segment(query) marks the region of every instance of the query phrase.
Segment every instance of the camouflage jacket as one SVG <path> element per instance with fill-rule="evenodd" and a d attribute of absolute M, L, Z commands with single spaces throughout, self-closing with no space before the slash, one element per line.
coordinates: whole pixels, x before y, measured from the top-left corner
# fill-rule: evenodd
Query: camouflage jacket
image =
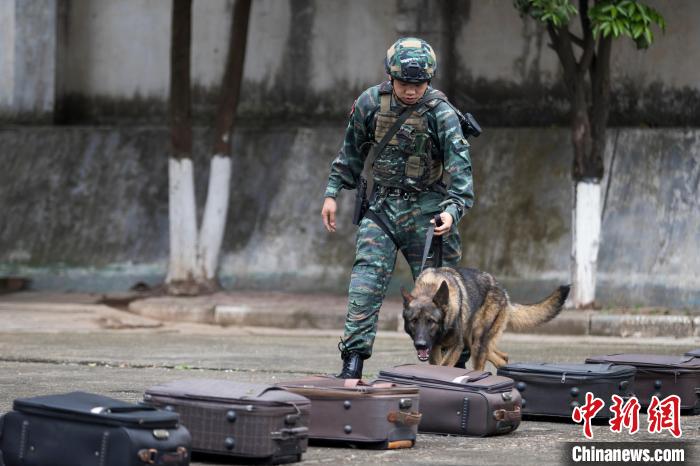
<path fill-rule="evenodd" d="M 425 114 L 435 156 L 442 158 L 445 171 L 449 172 L 450 180 L 446 197 L 432 193 L 418 200 L 434 206 L 420 206 L 424 212 L 444 210 L 452 215 L 455 224 L 460 221 L 466 210 L 472 207 L 474 199 L 471 162 L 469 152 L 469 145 L 462 132 L 457 115 L 448 103 L 441 102 Z M 353 106 L 345 135 L 343 146 L 332 163 L 325 196 L 335 198 L 341 189 L 354 189 L 363 169 L 374 135 L 376 124 L 376 115 L 380 105 L 379 88 L 388 84 L 384 83 L 372 87 L 363 92 Z M 401 104 L 392 98 L 391 110 L 400 109 Z"/>

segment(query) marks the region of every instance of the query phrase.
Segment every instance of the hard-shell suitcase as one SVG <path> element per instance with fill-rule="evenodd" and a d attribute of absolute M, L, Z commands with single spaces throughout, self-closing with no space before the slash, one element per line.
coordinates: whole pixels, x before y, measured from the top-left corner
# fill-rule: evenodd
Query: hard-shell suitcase
<path fill-rule="evenodd" d="M 179 422 L 178 414 L 124 402 L 103 396 L 81 392 L 14 400 L 13 410 L 3 417 L 3 431 L 0 444 L 6 466 L 142 466 L 150 464 L 156 465 L 183 466 L 189 465 L 190 434 Z"/>
<path fill-rule="evenodd" d="M 538 416 L 571 418 L 574 408 L 585 404 L 586 392 L 592 392 L 595 397 L 603 399 L 606 407 L 597 412 L 596 418 L 610 418 L 612 413 L 608 409 L 612 402 L 612 395 L 617 395 L 626 400 L 633 395 L 632 390 L 636 368 L 629 366 L 615 366 L 611 364 L 572 364 L 538 363 L 514 363 L 499 368 L 497 374 L 511 378 L 515 381 L 515 386 L 522 396 L 522 412 L 525 417 Z"/>
<path fill-rule="evenodd" d="M 419 411 L 419 393 L 417 387 L 399 387 L 391 383 L 378 383 L 372 384 L 356 379 L 340 379 L 330 376 L 313 376 L 280 383 L 285 388 L 310 399 L 312 403 L 309 437 L 315 443 L 350 445 L 356 447 L 384 449 L 409 448 L 415 444 L 417 428 L 421 415 Z"/>
<path fill-rule="evenodd" d="M 633 391 L 643 408 L 649 407 L 652 395 L 656 395 L 660 400 L 670 395 L 677 395 L 681 398 L 681 410 L 692 410 L 699 406 L 698 399 L 700 395 L 700 358 L 689 356 L 674 356 L 628 353 L 630 354 L 616 354 L 591 357 L 585 361 L 590 362 L 603 362 L 618 365 L 627 365 L 634 366 L 637 370 Z"/>
<path fill-rule="evenodd" d="M 407 364 L 380 371 L 378 380 L 404 384 L 418 385 L 420 392 L 422 416 L 418 432 L 476 436 L 484 436 L 509 433 L 518 428 L 521 418 L 520 395 L 514 388 L 513 380 L 504 377 L 494 376 L 489 372 L 430 365 Z"/>
<path fill-rule="evenodd" d="M 301 461 L 302 453 L 307 450 L 310 402 L 307 398 L 289 392 L 273 385 L 244 383 L 226 380 L 198 379 L 171 382 L 149 388 L 144 395 L 144 402 L 178 412 L 182 421 L 192 433 L 192 451 L 230 456 L 240 460 L 251 459 L 277 464 Z"/>

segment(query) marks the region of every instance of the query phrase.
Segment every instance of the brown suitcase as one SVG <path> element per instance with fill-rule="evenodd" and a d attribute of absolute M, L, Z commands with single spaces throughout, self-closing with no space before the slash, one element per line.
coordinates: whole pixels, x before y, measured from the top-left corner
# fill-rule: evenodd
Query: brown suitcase
<path fill-rule="evenodd" d="M 420 432 L 474 436 L 484 436 L 510 433 L 518 428 L 521 420 L 521 398 L 510 378 L 494 376 L 489 372 L 430 365 L 407 364 L 380 371 L 378 380 L 393 382 L 399 384 L 414 384 L 420 388 L 421 405 L 423 417 L 418 428 Z"/>
<path fill-rule="evenodd" d="M 517 390 L 522 394 L 522 413 L 524 417 L 554 417 L 570 420 L 574 409 L 585 404 L 586 392 L 591 392 L 595 397 L 603 399 L 607 408 L 599 410 L 595 417 L 599 419 L 605 419 L 611 417 L 610 404 L 614 394 L 626 399 L 631 398 L 636 368 L 629 366 L 617 366 L 608 363 L 604 364 L 537 363 L 536 363 L 512 363 L 498 368 L 498 374 L 513 379 Z"/>
<path fill-rule="evenodd" d="M 633 391 L 643 408 L 649 407 L 652 395 L 656 395 L 660 400 L 670 395 L 678 395 L 681 400 L 681 409 L 691 411 L 700 407 L 699 399 L 700 395 L 700 358 L 689 356 L 674 356 L 643 354 L 622 354 L 589 357 L 586 362 L 604 362 L 619 365 L 629 365 L 637 368 Z"/>
<path fill-rule="evenodd" d="M 419 409 L 419 393 L 417 387 L 400 387 L 390 383 L 376 383 L 372 384 L 356 379 L 339 379 L 332 376 L 313 376 L 280 383 L 279 385 L 290 391 L 311 399 L 311 415 L 309 435 L 310 440 L 316 444 L 338 445 L 368 448 L 385 449 L 410 448 L 415 444 L 417 429 L 421 416 Z"/>
<path fill-rule="evenodd" d="M 179 413 L 181 421 L 192 434 L 192 450 L 196 452 L 230 456 L 238 460 L 253 460 L 276 464 L 299 461 L 308 444 L 308 427 L 310 411 L 310 401 L 302 396 L 287 391 L 273 385 L 242 383 L 227 380 L 200 379 L 171 382 L 149 388 L 144 395 L 144 401 L 149 404 Z"/>

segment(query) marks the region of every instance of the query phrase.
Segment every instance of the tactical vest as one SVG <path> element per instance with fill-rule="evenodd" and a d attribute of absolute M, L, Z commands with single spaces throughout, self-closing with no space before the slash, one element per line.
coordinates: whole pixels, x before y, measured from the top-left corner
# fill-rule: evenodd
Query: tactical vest
<path fill-rule="evenodd" d="M 442 156 L 433 160 L 432 153 L 433 142 L 428 131 L 428 122 L 426 113 L 441 102 L 438 98 L 428 100 L 413 111 L 388 143 L 382 152 L 377 155 L 372 166 L 373 170 L 373 178 L 376 185 L 402 189 L 408 191 L 420 191 L 424 190 L 441 179 L 443 171 Z M 375 140 L 377 145 L 400 116 L 391 110 L 392 89 L 390 85 L 382 85 L 379 90 L 380 98 L 380 108 L 376 115 Z M 432 90 L 438 96 L 443 94 L 438 91 Z"/>

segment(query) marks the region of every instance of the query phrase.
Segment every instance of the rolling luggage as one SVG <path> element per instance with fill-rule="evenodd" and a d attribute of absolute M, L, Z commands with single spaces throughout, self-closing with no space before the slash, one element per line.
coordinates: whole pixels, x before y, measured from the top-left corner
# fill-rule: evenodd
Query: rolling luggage
<path fill-rule="evenodd" d="M 407 364 L 380 371 L 378 380 L 404 384 L 418 385 L 420 391 L 422 418 L 418 428 L 419 432 L 474 436 L 484 436 L 510 433 L 518 428 L 521 420 L 521 402 L 519 393 L 515 390 L 513 381 L 504 377 L 494 376 L 489 372 L 430 365 Z"/>
<path fill-rule="evenodd" d="M 385 449 L 410 448 L 415 444 L 417 429 L 421 416 L 419 412 L 419 393 L 417 387 L 399 387 L 390 383 L 369 383 L 356 379 L 339 379 L 332 376 L 312 376 L 278 384 L 289 390 L 311 399 L 311 419 L 309 435 L 311 441 L 318 443 L 347 445 L 357 447 Z"/>
<path fill-rule="evenodd" d="M 6 466 L 143 466 L 149 464 L 168 466 L 189 466 L 190 433 L 179 423 L 178 414 L 124 402 L 103 396 L 81 392 L 14 400 L 13 410 L 3 417 L 3 428 L 0 446 Z"/>
<path fill-rule="evenodd" d="M 677 395 L 681 398 L 681 410 L 692 410 L 700 407 L 698 400 L 700 393 L 700 358 L 689 356 L 673 356 L 642 354 L 613 354 L 588 358 L 586 362 L 603 362 L 618 365 L 628 365 L 636 367 L 637 371 L 635 378 L 633 390 L 643 408 L 648 407 L 651 401 L 651 397 L 655 395 L 661 400 L 670 395 Z"/>
<path fill-rule="evenodd" d="M 585 404 L 586 392 L 592 392 L 595 397 L 603 399 L 605 406 L 594 416 L 601 419 L 610 418 L 613 413 L 608 409 L 612 404 L 612 395 L 616 394 L 624 399 L 631 397 L 635 374 L 635 368 L 630 366 L 617 366 L 610 364 L 517 363 L 504 366 L 498 369 L 497 374 L 514 379 L 516 388 L 522 396 L 522 412 L 524 417 L 533 417 L 538 416 L 571 418 L 574 408 Z"/>
<path fill-rule="evenodd" d="M 310 401 L 305 398 L 272 385 L 242 383 L 225 380 L 200 379 L 196 380 L 184 380 L 167 383 L 149 388 L 144 395 L 144 401 L 149 404 L 177 412 L 192 434 L 192 451 L 228 456 L 241 460 L 247 459 L 276 464 L 301 461 L 302 453 L 307 450 Z"/>

